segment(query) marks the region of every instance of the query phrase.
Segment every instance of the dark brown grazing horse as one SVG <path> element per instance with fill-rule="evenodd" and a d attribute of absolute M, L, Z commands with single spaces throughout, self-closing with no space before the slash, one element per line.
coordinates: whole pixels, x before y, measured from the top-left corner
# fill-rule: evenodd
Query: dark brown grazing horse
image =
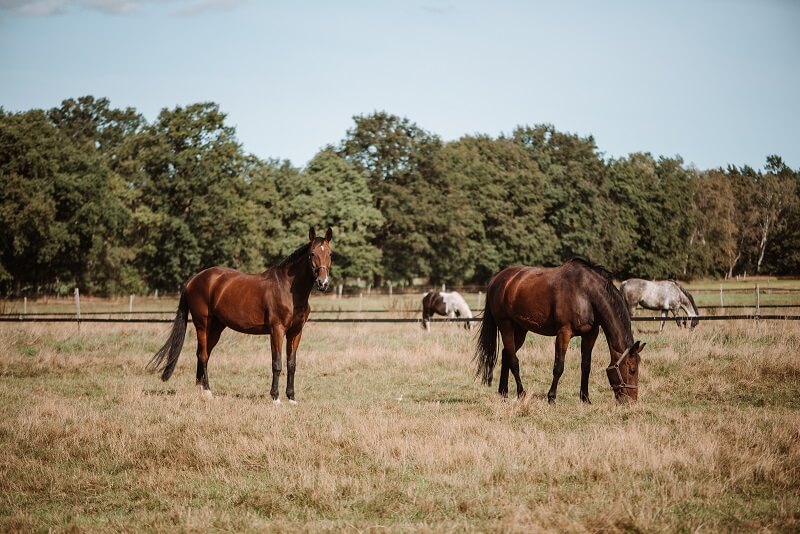
<path fill-rule="evenodd" d="M 501 371 L 498 391 L 503 397 L 507 397 L 509 369 L 514 375 L 518 398 L 524 395 L 516 353 L 523 344 L 528 331 L 547 336 L 556 336 L 553 380 L 547 395 L 549 403 L 555 403 L 558 382 L 563 372 L 565 354 L 572 336 L 581 336 L 581 375 L 580 400 L 589 403 L 588 385 L 592 350 L 601 328 L 606 336 L 611 355 L 611 363 L 606 371 L 617 401 L 636 400 L 638 395 L 638 368 L 644 343 L 634 342 L 628 310 L 621 294 L 612 282 L 610 272 L 582 258 L 574 258 L 558 267 L 546 268 L 516 266 L 507 268 L 493 277 L 487 288 L 487 300 L 475 354 L 476 372 L 484 384 L 491 385 L 493 370 L 497 357 L 497 333 L 499 329 L 503 346 Z"/>
<path fill-rule="evenodd" d="M 229 268 L 213 267 L 202 271 L 189 279 L 182 290 L 178 309 L 169 338 L 147 365 L 148 370 L 162 369 L 162 380 L 167 381 L 175 369 L 184 341 L 189 310 L 197 333 L 197 363 L 196 382 L 205 396 L 211 397 L 207 370 L 209 357 L 225 327 L 248 334 L 270 335 L 272 358 L 272 385 L 270 393 L 274 403 L 279 403 L 279 377 L 281 373 L 281 355 L 284 335 L 287 343 L 287 378 L 286 395 L 291 403 L 295 403 L 294 380 L 297 350 L 301 337 L 303 327 L 310 313 L 308 299 L 313 286 L 322 291 L 328 288 L 332 257 L 330 245 L 332 229 L 328 228 L 324 238 L 317 237 L 312 226 L 308 242 L 278 264 L 260 274 L 245 274 Z"/>

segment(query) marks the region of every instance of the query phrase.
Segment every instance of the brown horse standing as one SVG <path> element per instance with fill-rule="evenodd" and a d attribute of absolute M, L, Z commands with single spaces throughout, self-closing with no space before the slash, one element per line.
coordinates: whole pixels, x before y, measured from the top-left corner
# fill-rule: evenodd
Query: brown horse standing
<path fill-rule="evenodd" d="M 565 354 L 572 336 L 581 336 L 581 376 L 580 397 L 582 401 L 589 403 L 588 385 L 592 351 L 601 327 L 606 337 L 611 355 L 611 363 L 606 371 L 617 401 L 637 399 L 639 355 L 645 344 L 633 339 L 628 312 L 622 296 L 613 284 L 609 272 L 582 258 L 574 258 L 561 266 L 553 268 L 509 267 L 493 277 L 487 289 L 487 300 L 475 356 L 477 367 L 476 372 L 484 384 L 491 385 L 493 370 L 497 357 L 497 335 L 498 329 L 503 344 L 501 369 L 498 392 L 507 397 L 509 370 L 514 375 L 518 398 L 524 395 L 516 353 L 523 344 L 528 331 L 547 336 L 556 336 L 553 380 L 547 396 L 550 403 L 555 403 L 558 382 L 563 372 Z"/>
<path fill-rule="evenodd" d="M 281 373 L 281 355 L 284 336 L 287 344 L 287 380 L 286 395 L 291 403 L 295 402 L 294 381 L 296 354 L 304 325 L 310 313 L 308 299 L 314 285 L 322 292 L 328 287 L 332 256 L 330 245 L 332 229 L 328 228 L 324 238 L 317 238 L 312 226 L 308 242 L 278 264 L 260 274 L 248 274 L 221 267 L 214 267 L 204 270 L 190 278 L 183 288 L 178 309 L 169 338 L 148 364 L 148 370 L 162 369 L 162 380 L 167 381 L 174 372 L 184 341 L 189 310 L 197 333 L 197 363 L 196 382 L 205 396 L 211 397 L 207 368 L 210 355 L 225 327 L 248 334 L 270 335 L 272 358 L 272 386 L 270 391 L 273 402 L 279 403 L 279 377 Z"/>

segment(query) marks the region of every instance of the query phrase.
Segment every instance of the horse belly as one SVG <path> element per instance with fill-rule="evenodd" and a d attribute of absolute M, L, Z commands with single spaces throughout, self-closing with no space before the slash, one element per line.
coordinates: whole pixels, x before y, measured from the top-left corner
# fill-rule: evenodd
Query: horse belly
<path fill-rule="evenodd" d="M 212 299 L 212 305 L 209 311 L 213 317 L 232 330 L 248 334 L 265 335 L 270 333 L 269 315 L 264 305 L 260 291 L 236 291 L 234 287 L 230 287 L 221 292 Z"/>

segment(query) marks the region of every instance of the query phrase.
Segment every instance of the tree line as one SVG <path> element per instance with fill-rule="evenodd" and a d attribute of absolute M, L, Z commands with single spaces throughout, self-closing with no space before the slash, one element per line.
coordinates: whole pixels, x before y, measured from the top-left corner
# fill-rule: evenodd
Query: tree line
<path fill-rule="evenodd" d="M 619 159 L 606 159 L 592 137 L 563 132 L 550 125 L 520 126 L 507 136 L 468 135 L 449 143 L 405 118 L 380 111 L 358 116 L 340 141 L 323 148 L 302 169 L 285 160 L 263 160 L 245 152 L 217 103 L 200 103 L 164 110 L 150 123 L 133 108 L 115 109 L 106 98 L 85 97 L 64 100 L 58 108 L 11 113 L 0 109 L 0 294 L 66 292 L 77 285 L 85 292 L 103 294 L 176 290 L 184 279 L 206 266 L 224 265 L 251 272 L 261 271 L 302 245 L 310 225 L 335 228 L 335 276 L 341 284 L 404 284 L 420 278 L 435 284 L 484 284 L 498 270 L 512 264 L 555 265 L 577 254 L 588 257 L 624 277 L 664 278 L 729 277 L 743 273 L 797 275 L 800 263 L 800 172 L 788 168 L 777 154 L 768 156 L 762 171 L 748 166 L 701 170 L 685 165 L 682 159 L 635 152 Z"/>

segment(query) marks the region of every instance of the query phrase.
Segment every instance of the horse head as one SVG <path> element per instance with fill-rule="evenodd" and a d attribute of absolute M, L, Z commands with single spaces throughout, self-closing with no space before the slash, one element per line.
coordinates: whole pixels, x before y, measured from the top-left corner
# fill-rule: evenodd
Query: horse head
<path fill-rule="evenodd" d="M 309 249 L 309 258 L 310 266 L 312 270 L 315 284 L 318 290 L 325 291 L 329 284 L 329 277 L 332 261 L 332 251 L 330 245 L 332 238 L 332 227 L 328 228 L 323 238 L 317 238 L 314 228 L 311 227 L 309 233 L 310 246 Z"/>
<path fill-rule="evenodd" d="M 646 344 L 637 341 L 623 352 L 618 359 L 607 368 L 606 372 L 617 402 L 636 401 L 638 396 L 638 391 L 640 354 Z"/>

